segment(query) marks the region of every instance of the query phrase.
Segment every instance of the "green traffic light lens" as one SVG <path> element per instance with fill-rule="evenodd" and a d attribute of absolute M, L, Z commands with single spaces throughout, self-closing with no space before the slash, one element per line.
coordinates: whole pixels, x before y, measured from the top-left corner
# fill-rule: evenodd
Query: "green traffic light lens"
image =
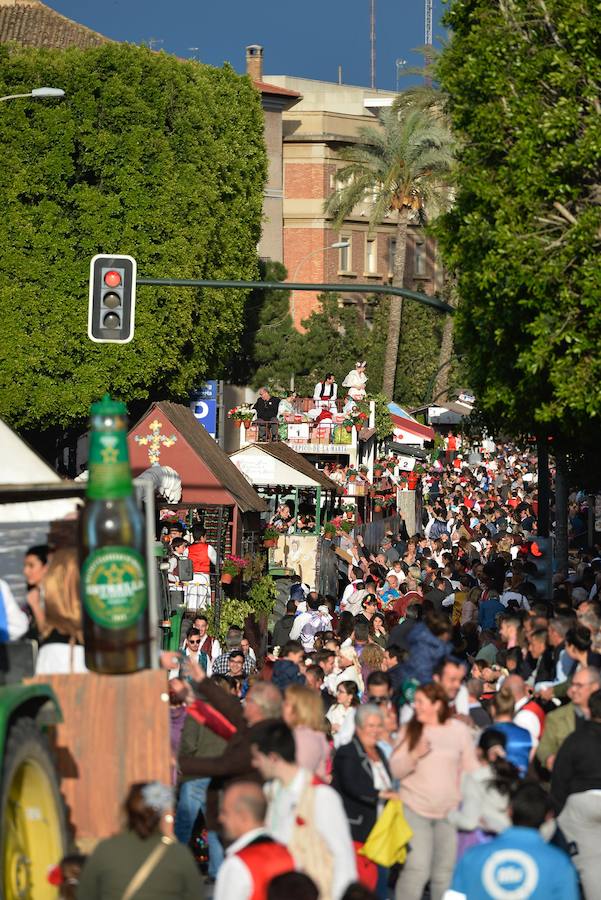
<path fill-rule="evenodd" d="M 108 312 L 103 318 L 103 327 L 110 329 L 117 329 L 121 327 L 121 319 L 119 315 L 113 312 Z"/>
<path fill-rule="evenodd" d="M 115 309 L 121 305 L 121 299 L 119 295 L 113 292 L 109 292 L 103 296 L 102 302 L 104 306 L 110 309 Z"/>

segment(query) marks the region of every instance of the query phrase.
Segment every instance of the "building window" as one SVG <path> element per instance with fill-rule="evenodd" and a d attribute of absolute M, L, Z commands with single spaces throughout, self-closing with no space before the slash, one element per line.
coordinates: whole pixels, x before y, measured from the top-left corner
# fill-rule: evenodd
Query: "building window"
<path fill-rule="evenodd" d="M 367 238 L 366 241 L 365 264 L 365 272 L 368 274 L 377 274 L 377 238 Z"/>
<path fill-rule="evenodd" d="M 351 272 L 352 246 L 351 234 L 340 234 L 340 242 L 346 242 L 347 246 L 339 248 L 339 272 Z"/>
<path fill-rule="evenodd" d="M 388 274 L 392 277 L 394 270 L 394 259 L 396 252 L 396 244 L 397 246 L 396 238 L 388 238 Z"/>
<path fill-rule="evenodd" d="M 427 259 L 426 244 L 424 240 L 415 240 L 414 263 L 414 275 L 418 277 L 425 277 L 427 274 Z"/>

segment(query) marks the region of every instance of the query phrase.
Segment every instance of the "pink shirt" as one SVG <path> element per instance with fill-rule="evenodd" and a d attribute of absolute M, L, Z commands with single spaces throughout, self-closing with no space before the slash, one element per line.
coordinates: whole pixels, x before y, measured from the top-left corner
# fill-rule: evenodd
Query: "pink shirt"
<path fill-rule="evenodd" d="M 460 784 L 463 773 L 475 770 L 478 765 L 471 729 L 458 719 L 449 719 L 441 726 L 425 726 L 423 733 L 431 748 L 426 755 L 416 760 L 409 751 L 407 742 L 402 742 L 395 748 L 389 761 L 392 774 L 401 781 L 400 792 L 401 800 L 413 811 L 427 818 L 443 818 L 452 810 L 458 808 L 461 798 Z"/>

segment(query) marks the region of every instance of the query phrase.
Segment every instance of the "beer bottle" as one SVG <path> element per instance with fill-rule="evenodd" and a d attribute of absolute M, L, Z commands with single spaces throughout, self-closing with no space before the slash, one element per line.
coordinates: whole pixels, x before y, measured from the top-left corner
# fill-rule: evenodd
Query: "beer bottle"
<path fill-rule="evenodd" d="M 87 497 L 81 520 L 81 586 L 86 666 L 91 670 L 103 674 L 125 674 L 149 667 L 151 647 L 149 629 L 147 575 L 144 553 L 144 519 L 135 502 L 127 445 L 127 412 L 125 404 L 111 399 L 107 393 L 101 402 L 92 404 Z"/>

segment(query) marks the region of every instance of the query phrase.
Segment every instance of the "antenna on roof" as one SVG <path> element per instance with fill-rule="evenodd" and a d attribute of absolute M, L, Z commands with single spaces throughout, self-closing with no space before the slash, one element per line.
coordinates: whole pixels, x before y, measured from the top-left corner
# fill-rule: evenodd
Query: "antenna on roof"
<path fill-rule="evenodd" d="M 370 0 L 370 57 L 371 79 L 371 88 L 375 90 L 376 82 L 376 0 Z"/>
<path fill-rule="evenodd" d="M 147 40 L 147 45 L 149 49 L 154 50 L 156 46 L 161 45 L 164 43 L 164 39 L 157 39 L 153 37 L 152 37 Z"/>

